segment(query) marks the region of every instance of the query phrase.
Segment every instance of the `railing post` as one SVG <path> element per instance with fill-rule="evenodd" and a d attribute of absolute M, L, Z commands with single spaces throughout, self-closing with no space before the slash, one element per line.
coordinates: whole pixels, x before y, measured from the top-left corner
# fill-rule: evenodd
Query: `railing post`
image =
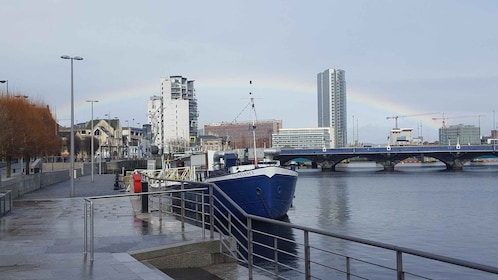
<path fill-rule="evenodd" d="M 279 274 L 279 268 L 278 251 L 278 238 L 276 237 L 273 238 L 274 242 L 274 249 L 273 247 L 274 253 L 275 271 L 275 275 L 278 276 Z"/>
<path fill-rule="evenodd" d="M 88 221 L 88 202 L 89 201 L 85 200 L 84 209 L 84 253 L 85 257 L 88 251 L 88 231 L 87 227 Z"/>
<path fill-rule="evenodd" d="M 185 213 L 185 196 L 184 187 L 185 183 L 183 181 L 181 184 L 181 218 L 181 226 L 183 231 L 185 228 L 185 223 L 184 219 Z"/>
<path fill-rule="evenodd" d="M 347 276 L 347 280 L 350 280 L 351 278 L 351 261 L 349 256 L 347 257 L 346 258 L 346 264 Z"/>
<path fill-rule="evenodd" d="M 214 199 L 213 188 L 214 190 L 213 184 L 210 184 L 209 187 L 209 207 L 210 215 L 210 238 L 213 239 L 214 237 Z"/>
<path fill-rule="evenodd" d="M 309 232 L 308 230 L 304 230 L 304 237 L 305 261 L 305 279 L 310 280 L 311 278 L 311 264 L 310 253 L 309 236 Z"/>
<path fill-rule="evenodd" d="M 90 259 L 93 263 L 94 260 L 94 208 L 93 201 L 90 201 L 90 251 L 91 249 Z"/>
<path fill-rule="evenodd" d="M 397 279 L 400 280 L 404 280 L 403 264 L 402 257 L 402 252 L 398 250 L 396 250 L 396 254 L 397 272 Z"/>
<path fill-rule="evenodd" d="M 248 265 L 249 279 L 252 280 L 253 278 L 253 239 L 252 224 L 252 220 L 251 218 L 247 218 L 247 222 L 248 240 L 248 245 L 247 250 L 248 248 Z"/>
<path fill-rule="evenodd" d="M 162 198 L 163 194 L 159 194 L 158 196 L 159 212 L 159 220 L 162 221 Z"/>
<path fill-rule="evenodd" d="M 201 199 L 201 205 L 202 209 L 201 213 L 202 225 L 202 236 L 204 240 L 205 238 L 205 205 L 205 200 L 203 191 L 200 191 Z"/>

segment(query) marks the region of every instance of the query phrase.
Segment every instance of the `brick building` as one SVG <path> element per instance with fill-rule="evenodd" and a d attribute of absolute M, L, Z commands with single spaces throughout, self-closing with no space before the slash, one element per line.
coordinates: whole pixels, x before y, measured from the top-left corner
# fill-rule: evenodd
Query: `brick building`
<path fill-rule="evenodd" d="M 204 135 L 212 135 L 220 137 L 227 137 L 231 148 L 235 149 L 240 148 L 253 147 L 252 122 L 224 123 L 209 124 L 204 126 Z M 282 120 L 264 120 L 255 122 L 256 127 L 255 131 L 256 139 L 256 148 L 262 148 L 271 147 L 272 134 L 277 133 L 282 126 Z"/>

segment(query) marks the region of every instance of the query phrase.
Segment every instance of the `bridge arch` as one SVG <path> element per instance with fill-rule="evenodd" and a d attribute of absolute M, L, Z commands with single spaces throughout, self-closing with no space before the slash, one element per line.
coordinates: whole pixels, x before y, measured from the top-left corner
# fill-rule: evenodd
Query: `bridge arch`
<path fill-rule="evenodd" d="M 382 165 L 386 171 L 390 171 L 394 170 L 394 166 L 404 160 L 411 157 L 431 157 L 443 162 L 448 170 L 462 170 L 465 163 L 469 162 L 478 157 L 485 155 L 498 156 L 498 152 L 495 146 L 491 145 L 465 145 L 460 147 L 452 146 L 396 146 L 372 148 L 353 148 L 327 149 L 325 152 L 320 149 L 309 149 L 281 150 L 276 158 L 283 162 L 287 162 L 294 158 L 304 158 L 316 163 L 321 166 L 323 171 L 335 171 L 335 166 L 339 163 L 346 159 L 359 157 L 374 161 Z"/>

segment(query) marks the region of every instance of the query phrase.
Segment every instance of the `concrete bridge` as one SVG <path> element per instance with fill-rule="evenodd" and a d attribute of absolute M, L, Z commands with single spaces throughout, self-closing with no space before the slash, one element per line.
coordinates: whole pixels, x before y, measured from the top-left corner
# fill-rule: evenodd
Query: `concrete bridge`
<path fill-rule="evenodd" d="M 385 171 L 393 171 L 395 165 L 408 158 L 415 157 L 421 158 L 426 157 L 431 157 L 443 162 L 448 170 L 462 170 L 464 164 L 480 156 L 498 156 L 498 147 L 495 145 L 455 145 L 451 146 L 397 146 L 349 148 L 325 149 L 283 149 L 274 157 L 283 163 L 291 161 L 297 158 L 306 158 L 318 164 L 324 170 L 335 171 L 335 166 L 342 161 L 347 159 L 359 157 L 382 164 Z"/>

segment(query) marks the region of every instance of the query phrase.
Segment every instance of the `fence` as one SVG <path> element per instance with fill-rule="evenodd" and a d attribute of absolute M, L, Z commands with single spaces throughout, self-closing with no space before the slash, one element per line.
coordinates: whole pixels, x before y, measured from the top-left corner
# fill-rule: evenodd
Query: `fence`
<path fill-rule="evenodd" d="M 151 209 L 178 217 L 182 223 L 192 223 L 210 231 L 210 238 L 218 238 L 222 246 L 220 252 L 234 259 L 249 269 L 249 279 L 253 279 L 255 271 L 277 279 L 328 279 L 332 278 L 351 279 L 432 279 L 436 278 L 485 279 L 497 279 L 498 267 L 489 266 L 411 249 L 302 226 L 247 214 L 214 184 L 183 181 L 176 181 L 178 185 L 166 191 L 85 198 L 85 254 L 89 252 L 93 261 L 94 209 L 93 200 L 110 199 L 117 197 L 140 195 L 144 199 L 151 202 Z M 228 209 L 234 209 L 241 213 L 234 213 Z M 224 204 L 222 200 L 227 201 L 232 207 Z M 237 245 L 235 251 L 233 244 L 234 239 Z M 441 278 L 441 271 L 446 271 L 443 276 Z"/>
<path fill-rule="evenodd" d="M 12 207 L 12 195 L 11 191 L 6 191 L 4 192 L 0 192 L 0 217 L 4 216 L 9 212 L 11 211 Z"/>

